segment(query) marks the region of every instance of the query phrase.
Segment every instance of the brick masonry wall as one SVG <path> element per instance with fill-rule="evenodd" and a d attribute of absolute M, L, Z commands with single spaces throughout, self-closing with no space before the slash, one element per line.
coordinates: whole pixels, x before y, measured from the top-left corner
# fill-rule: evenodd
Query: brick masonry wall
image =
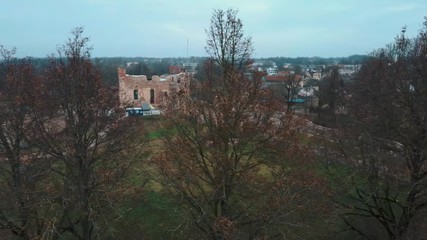
<path fill-rule="evenodd" d="M 145 75 L 128 75 L 125 68 L 118 68 L 119 92 L 120 102 L 122 106 L 141 106 L 145 102 L 151 102 L 153 106 L 160 106 L 168 95 L 173 91 L 188 91 L 189 85 L 189 78 L 187 73 L 182 73 L 163 76 L 154 75 L 150 81 Z M 134 98 L 134 92 L 137 91 L 137 99 Z M 154 92 L 154 99 L 151 99 L 151 92 Z"/>

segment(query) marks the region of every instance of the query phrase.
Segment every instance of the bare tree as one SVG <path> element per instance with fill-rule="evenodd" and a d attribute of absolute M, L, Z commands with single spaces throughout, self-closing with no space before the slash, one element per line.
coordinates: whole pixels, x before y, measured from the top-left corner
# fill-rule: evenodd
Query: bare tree
<path fill-rule="evenodd" d="M 213 239 L 251 239 L 272 236 L 276 237 L 286 231 L 284 226 L 291 226 L 301 209 L 298 204 L 303 191 L 316 185 L 316 181 L 298 186 L 296 178 L 304 176 L 291 174 L 286 166 L 296 154 L 292 153 L 298 145 L 298 134 L 299 125 L 293 115 L 287 113 L 282 104 L 274 98 L 267 89 L 262 88 L 260 76 L 254 75 L 249 77 L 234 65 L 238 62 L 243 63 L 249 61 L 248 49 L 252 49 L 247 40 L 243 51 L 236 53 L 237 49 L 231 46 L 236 40 L 229 40 L 227 33 L 242 29 L 241 22 L 236 20 L 235 12 L 230 9 L 227 13 L 228 18 L 224 19 L 224 12 L 216 10 L 211 23 L 212 34 L 208 38 L 208 48 L 212 48 L 216 58 L 206 63 L 207 73 L 207 80 L 201 81 L 192 88 L 191 95 L 175 95 L 165 112 L 166 127 L 176 129 L 176 133 L 162 138 L 164 146 L 152 162 L 160 174 L 159 180 L 176 196 L 182 199 L 185 212 L 189 214 L 193 226 L 200 230 L 201 237 Z M 222 64 L 226 70 L 220 75 L 211 74 L 215 67 Z M 182 228 L 188 225 L 183 223 Z M 230 37 L 237 36 L 233 33 Z"/>
<path fill-rule="evenodd" d="M 31 137 L 36 147 L 56 162 L 51 167 L 51 171 L 56 174 L 53 184 L 56 190 L 54 222 L 51 227 L 53 237 L 68 236 L 78 239 L 93 239 L 99 237 L 100 222 L 98 217 L 110 207 L 113 202 L 114 191 L 130 166 L 129 155 L 137 141 L 132 141 L 132 131 L 129 118 L 123 119 L 123 114 L 116 96 L 102 83 L 99 72 L 94 66 L 89 57 L 91 49 L 88 45 L 89 39 L 83 36 L 83 28 L 77 28 L 72 31 L 72 36 L 59 51 L 59 58 L 52 57 L 41 86 L 33 91 L 37 94 L 31 105 Z"/>
<path fill-rule="evenodd" d="M 333 66 L 325 70 L 325 74 L 321 81 L 319 85 L 319 104 L 321 109 L 319 111 L 318 116 L 323 123 L 332 124 L 336 123 L 336 114 L 337 108 L 342 99 L 341 98 L 342 92 L 344 88 L 344 83 L 340 75 L 338 66 Z M 322 116 L 324 113 L 326 116 Z M 326 118 L 327 119 L 321 119 Z"/>
<path fill-rule="evenodd" d="M 261 168 L 269 169 L 268 165 L 273 164 L 274 146 L 282 138 L 290 138 L 292 130 L 289 116 L 280 115 L 280 105 L 268 98 L 269 93 L 259 88 L 259 82 L 254 82 L 241 76 L 236 76 L 229 84 L 233 86 L 233 92 L 223 93 L 219 90 L 214 93 L 205 93 L 211 89 L 207 84 L 197 90 L 203 92 L 208 96 L 212 96 L 211 102 L 191 99 L 192 98 L 180 99 L 180 107 L 174 106 L 173 112 L 167 113 L 170 126 L 177 129 L 176 135 L 167 136 L 163 139 L 164 149 L 153 161 L 162 177 L 161 181 L 183 199 L 197 227 L 208 236 L 213 239 L 231 239 L 238 236 L 255 236 L 263 233 L 262 229 L 266 228 L 274 216 L 283 214 L 283 210 L 273 214 L 261 215 L 266 210 L 260 206 L 268 205 L 266 193 L 273 186 L 275 182 L 260 174 Z M 286 149 L 287 145 L 283 142 L 282 148 Z M 280 202 L 284 199 L 275 199 Z"/>
<path fill-rule="evenodd" d="M 283 83 L 285 87 L 286 91 L 286 95 L 287 109 L 288 111 L 292 111 L 294 108 L 296 97 L 298 93 L 298 89 L 300 89 L 302 80 L 301 75 L 301 70 L 296 69 L 297 71 L 290 72 L 292 71 L 290 71 L 286 72 L 286 74 L 283 79 Z"/>
<path fill-rule="evenodd" d="M 347 144 L 349 139 L 355 139 L 350 143 L 357 143 L 357 147 L 351 147 L 353 154 L 349 156 L 359 173 L 353 178 L 348 179 L 352 190 L 349 191 L 350 201 L 344 204 L 346 208 L 344 219 L 350 229 L 368 239 L 377 239 L 383 236 L 392 239 L 417 239 L 426 233 L 421 231 L 425 226 L 425 211 L 427 204 L 427 170 L 426 166 L 427 132 L 426 109 L 427 91 L 427 20 L 416 38 L 412 39 L 406 37 L 404 28 L 401 35 L 397 37 L 395 43 L 375 53 L 362 67 L 356 79 L 355 89 L 353 89 L 350 110 L 353 121 L 346 123 L 346 130 L 353 129 L 352 134 L 347 134 Z M 371 226 L 379 226 L 383 231 L 376 234 L 361 223 L 360 218 L 372 219 Z"/>
<path fill-rule="evenodd" d="M 13 59 L 14 50 L 9 51 L 0 46 L 0 51 L 5 60 L 7 68 L 7 76 L 5 80 L 5 88 L 0 92 L 2 97 L 0 101 L 0 182 L 2 190 L 0 196 L 0 228 L 9 230 L 16 236 L 23 239 L 33 239 L 42 237 L 48 226 L 49 219 L 48 192 L 44 182 L 48 180 L 49 166 L 49 161 L 40 154 L 38 150 L 34 149 L 27 133 L 28 127 L 32 119 L 29 117 L 30 113 L 31 92 L 35 87 L 39 79 L 36 75 L 29 59 L 18 61 Z"/>
<path fill-rule="evenodd" d="M 212 14 L 210 27 L 206 30 L 207 36 L 207 43 L 206 50 L 209 56 L 222 68 L 222 72 L 225 76 L 229 73 L 235 70 L 245 70 L 249 63 L 253 50 L 252 41 L 250 37 L 244 37 L 243 26 L 241 20 L 237 16 L 238 11 L 231 9 L 226 10 L 216 9 Z"/>

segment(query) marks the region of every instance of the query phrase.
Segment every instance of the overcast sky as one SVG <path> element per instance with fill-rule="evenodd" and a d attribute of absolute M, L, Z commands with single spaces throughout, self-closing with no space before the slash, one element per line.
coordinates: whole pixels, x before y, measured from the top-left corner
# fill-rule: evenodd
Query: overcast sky
<path fill-rule="evenodd" d="M 55 52 L 57 46 L 65 42 L 70 35 L 70 31 L 77 26 L 84 26 L 86 36 L 90 37 L 94 49 L 92 55 L 96 57 L 126 56 L 133 57 L 187 57 L 187 38 L 189 43 L 188 52 L 190 56 L 205 56 L 206 30 L 209 25 L 212 10 L 216 8 L 235 8 L 239 10 L 238 15 L 243 22 L 245 33 L 253 38 L 255 53 L 254 57 L 262 57 L 285 56 L 290 57 L 307 56 L 335 57 L 356 54 L 366 54 L 391 42 L 404 25 L 408 27 L 408 35 L 413 36 L 418 32 L 427 13 L 427 0 L 421 0 L 0 0 L 0 44 L 8 48 L 16 47 L 18 57 L 30 56 L 43 57 Z"/>

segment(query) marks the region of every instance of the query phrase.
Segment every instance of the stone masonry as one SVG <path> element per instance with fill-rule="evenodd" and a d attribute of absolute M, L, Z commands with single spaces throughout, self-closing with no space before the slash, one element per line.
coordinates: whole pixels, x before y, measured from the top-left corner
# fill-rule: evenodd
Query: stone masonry
<path fill-rule="evenodd" d="M 126 68 L 118 68 L 119 90 L 120 104 L 125 107 L 140 107 L 145 102 L 149 103 L 154 106 L 161 106 L 172 92 L 188 92 L 189 88 L 189 74 L 183 72 L 178 74 L 157 76 L 157 75 L 152 76 L 152 80 L 148 80 L 145 75 L 132 75 L 126 74 Z"/>

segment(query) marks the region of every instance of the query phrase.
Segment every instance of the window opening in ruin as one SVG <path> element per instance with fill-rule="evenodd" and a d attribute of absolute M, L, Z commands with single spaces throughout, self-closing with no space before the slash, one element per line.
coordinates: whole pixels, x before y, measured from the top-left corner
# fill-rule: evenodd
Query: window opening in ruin
<path fill-rule="evenodd" d="M 150 92 L 150 103 L 153 104 L 154 102 L 155 93 L 154 95 L 154 89 L 151 89 Z"/>
<path fill-rule="evenodd" d="M 138 90 L 135 89 L 134 92 L 134 100 L 138 100 Z"/>

